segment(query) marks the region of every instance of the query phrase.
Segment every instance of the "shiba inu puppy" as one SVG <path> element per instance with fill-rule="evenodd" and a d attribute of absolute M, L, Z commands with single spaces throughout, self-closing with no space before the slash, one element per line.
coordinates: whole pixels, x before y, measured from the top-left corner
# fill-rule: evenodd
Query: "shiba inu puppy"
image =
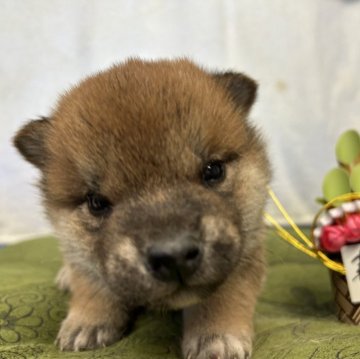
<path fill-rule="evenodd" d="M 24 157 L 41 170 L 41 189 L 47 214 L 56 232 L 64 258 L 64 265 L 58 276 L 58 286 L 71 292 L 69 311 L 60 328 L 57 343 L 62 350 L 85 350 L 109 345 L 120 339 L 132 318 L 133 311 L 138 307 L 169 309 L 183 309 L 183 328 L 182 349 L 184 358 L 199 359 L 241 359 L 251 357 L 254 308 L 264 275 L 263 237 L 264 233 L 263 213 L 270 173 L 265 148 L 257 130 L 246 119 L 256 97 L 257 84 L 241 73 L 205 71 L 187 59 L 154 61 L 131 59 L 87 78 L 62 96 L 55 109 L 49 116 L 27 123 L 15 136 L 14 143 Z"/>

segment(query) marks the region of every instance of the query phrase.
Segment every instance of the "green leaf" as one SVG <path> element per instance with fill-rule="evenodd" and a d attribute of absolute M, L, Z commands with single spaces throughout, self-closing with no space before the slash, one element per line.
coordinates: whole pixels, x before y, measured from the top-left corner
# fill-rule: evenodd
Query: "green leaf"
<path fill-rule="evenodd" d="M 341 135 L 338 140 L 336 146 L 336 157 L 339 163 L 347 165 L 351 165 L 354 160 L 359 156 L 360 152 L 360 137 L 359 133 L 355 130 L 348 130 Z"/>
<path fill-rule="evenodd" d="M 334 168 L 327 173 L 324 179 L 322 186 L 323 194 L 326 200 L 329 201 L 338 196 L 344 194 L 351 192 L 349 177 L 348 173 L 342 168 Z"/>
<path fill-rule="evenodd" d="M 355 192 L 360 192 L 360 164 L 358 164 L 352 168 L 350 178 L 350 183 L 351 189 Z"/>

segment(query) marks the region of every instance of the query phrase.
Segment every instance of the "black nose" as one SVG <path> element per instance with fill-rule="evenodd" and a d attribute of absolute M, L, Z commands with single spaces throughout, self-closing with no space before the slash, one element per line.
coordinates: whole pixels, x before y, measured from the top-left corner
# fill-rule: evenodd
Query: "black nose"
<path fill-rule="evenodd" d="M 193 274 L 200 264 L 202 255 L 200 247 L 194 240 L 184 239 L 180 238 L 165 242 L 158 243 L 150 248 L 148 254 L 148 262 L 153 276 L 158 279 L 164 281 L 175 281 L 182 282 Z"/>

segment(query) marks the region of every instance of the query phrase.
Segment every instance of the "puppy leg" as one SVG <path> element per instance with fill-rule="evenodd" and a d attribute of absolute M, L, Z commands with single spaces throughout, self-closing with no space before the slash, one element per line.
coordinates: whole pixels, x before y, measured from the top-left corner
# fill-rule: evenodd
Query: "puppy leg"
<path fill-rule="evenodd" d="M 262 281 L 264 274 L 264 262 L 261 249 L 254 255 L 253 259 L 249 259 L 247 264 L 243 264 L 237 268 L 222 286 L 207 299 L 203 302 L 197 305 L 184 310 L 184 330 L 182 348 L 184 358 L 189 359 L 241 359 L 250 358 L 252 349 L 253 325 L 253 317 L 256 300 L 260 290 Z"/>
<path fill-rule="evenodd" d="M 69 311 L 67 316 L 62 323 L 57 337 L 56 344 L 63 350 L 72 350 L 76 351 L 96 348 L 105 346 L 111 344 L 121 338 L 128 323 L 128 312 L 118 299 L 105 287 L 102 284 L 94 282 L 77 272 L 72 272 L 70 287 L 72 295 Z"/>
<path fill-rule="evenodd" d="M 60 268 L 60 269 L 56 277 L 55 282 L 55 283 L 59 289 L 63 291 L 67 291 L 70 289 L 71 277 L 71 270 L 69 266 L 65 264 Z"/>

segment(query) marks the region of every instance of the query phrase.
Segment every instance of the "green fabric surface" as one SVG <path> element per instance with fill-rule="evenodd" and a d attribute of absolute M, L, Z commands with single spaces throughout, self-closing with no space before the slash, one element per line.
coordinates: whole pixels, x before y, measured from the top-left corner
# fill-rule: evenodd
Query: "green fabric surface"
<path fill-rule="evenodd" d="M 180 358 L 179 340 L 181 333 L 181 319 L 179 313 L 146 313 L 138 318 L 130 335 L 110 347 L 97 350 L 77 353 L 60 352 L 53 344 L 59 326 L 66 313 L 67 296 L 56 289 L 54 285 L 54 278 L 61 262 L 55 238 L 41 238 L 0 249 L 0 359 L 45 358 L 106 358 L 143 359 L 154 358 L 171 359 Z M 329 277 L 326 269 L 318 262 L 306 256 L 284 242 L 269 231 L 269 237 L 267 242 L 269 267 L 268 279 L 257 307 L 256 322 L 256 340 L 254 346 L 254 359 L 317 359 L 322 358 L 331 359 L 360 358 L 360 328 L 338 322 L 334 313 Z"/>

